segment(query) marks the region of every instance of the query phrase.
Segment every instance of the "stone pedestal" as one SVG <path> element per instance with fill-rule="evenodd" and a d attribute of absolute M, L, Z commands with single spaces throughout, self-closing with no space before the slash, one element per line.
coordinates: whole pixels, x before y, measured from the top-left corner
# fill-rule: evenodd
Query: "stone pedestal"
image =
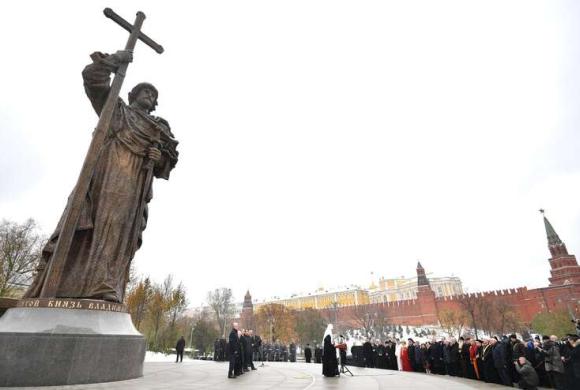
<path fill-rule="evenodd" d="M 28 299 L 19 301 L 18 307 L 8 309 L 0 319 L 0 386 L 39 386 L 80 384 L 116 381 L 131 379 L 142 376 L 146 344 L 144 338 L 133 326 L 130 316 L 123 305 L 101 301 L 64 299 Z"/>
<path fill-rule="evenodd" d="M 18 301 L 19 300 L 10 298 L 0 297 L 0 318 L 8 308 L 16 307 Z"/>

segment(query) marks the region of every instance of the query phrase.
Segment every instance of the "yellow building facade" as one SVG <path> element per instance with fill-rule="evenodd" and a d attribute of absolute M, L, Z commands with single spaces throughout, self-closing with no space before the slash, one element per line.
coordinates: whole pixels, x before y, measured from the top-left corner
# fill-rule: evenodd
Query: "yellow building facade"
<path fill-rule="evenodd" d="M 417 278 L 394 278 L 390 279 L 382 278 L 372 283 L 367 290 L 356 286 L 331 291 L 322 289 L 305 295 L 295 295 L 288 298 L 278 298 L 254 303 L 254 310 L 264 305 L 273 303 L 280 304 L 292 309 L 301 310 L 309 308 L 316 309 L 322 309 L 338 307 L 362 305 L 373 303 L 383 303 L 415 299 L 418 291 Z M 435 277 L 428 278 L 429 284 L 436 297 L 447 297 L 463 294 L 462 281 L 456 277 Z"/>
<path fill-rule="evenodd" d="M 378 286 L 371 286 L 369 293 L 369 299 L 371 303 L 378 303 L 399 301 L 404 300 L 415 299 L 418 289 L 417 278 L 403 278 L 389 279 L 381 278 L 378 282 Z M 431 288 L 434 292 L 436 297 L 449 297 L 455 295 L 459 295 L 463 294 L 462 281 L 457 277 L 437 277 L 433 278 L 428 278 L 429 284 Z"/>
<path fill-rule="evenodd" d="M 346 306 L 361 305 L 370 303 L 369 295 L 367 291 L 359 288 L 347 288 L 347 289 L 331 291 L 325 290 L 321 290 L 305 295 L 298 295 L 283 299 L 276 299 L 254 304 L 254 308 L 257 309 L 263 305 L 275 303 L 297 310 L 301 310 L 309 308 L 316 309 L 321 309 Z"/>

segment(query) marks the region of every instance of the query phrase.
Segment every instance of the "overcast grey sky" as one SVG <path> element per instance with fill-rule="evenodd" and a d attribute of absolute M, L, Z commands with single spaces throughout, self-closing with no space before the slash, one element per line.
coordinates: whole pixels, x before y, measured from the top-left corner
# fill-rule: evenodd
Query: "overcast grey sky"
<path fill-rule="evenodd" d="M 369 284 L 370 272 L 387 277 L 412 276 L 418 259 L 435 276 L 457 275 L 470 291 L 523 286 L 545 286 L 550 273 L 544 227 L 538 209 L 542 207 L 571 252 L 580 254 L 580 142 L 579 129 L 580 2 L 571 1 L 208 1 L 184 2 L 134 1 L 24 1 L 4 3 L 0 15 L 2 92 L 0 99 L 0 217 L 20 221 L 33 216 L 47 235 L 53 230 L 78 175 L 97 118 L 84 94 L 80 73 L 92 51 L 114 52 L 124 46 L 128 34 L 101 13 L 107 5 L 132 22 L 137 9 L 147 14 L 143 30 L 167 49 L 161 56 L 142 44 L 138 45 L 122 94 L 136 83 L 147 79 L 161 91 L 156 114 L 167 119 L 180 143 L 180 160 L 169 182 L 156 181 L 144 243 L 135 260 L 137 270 L 160 281 L 169 273 L 186 284 L 192 306 L 201 303 L 210 289 L 228 285 L 239 300 L 248 288 L 256 299 L 352 283 Z"/>

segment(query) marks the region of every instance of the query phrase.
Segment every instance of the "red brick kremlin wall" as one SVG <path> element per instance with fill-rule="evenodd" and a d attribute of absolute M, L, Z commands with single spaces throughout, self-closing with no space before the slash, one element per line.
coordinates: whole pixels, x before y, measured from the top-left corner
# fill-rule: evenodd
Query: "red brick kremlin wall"
<path fill-rule="evenodd" d="M 417 326 L 432 325 L 438 324 L 438 313 L 443 310 L 464 310 L 461 301 L 467 297 L 475 297 L 490 302 L 503 302 L 515 310 L 521 320 L 529 324 L 536 314 L 545 311 L 565 310 L 573 312 L 576 316 L 580 318 L 580 284 L 570 284 L 570 285 L 550 287 L 529 290 L 525 287 L 521 288 L 483 292 L 444 298 L 436 298 L 434 293 L 426 292 L 418 295 L 417 299 L 367 305 L 363 308 L 354 306 L 340 307 L 336 309 L 325 309 L 321 310 L 324 317 L 330 321 L 334 321 L 348 327 L 360 327 L 356 320 L 365 313 L 375 313 L 387 319 L 388 324 Z"/>

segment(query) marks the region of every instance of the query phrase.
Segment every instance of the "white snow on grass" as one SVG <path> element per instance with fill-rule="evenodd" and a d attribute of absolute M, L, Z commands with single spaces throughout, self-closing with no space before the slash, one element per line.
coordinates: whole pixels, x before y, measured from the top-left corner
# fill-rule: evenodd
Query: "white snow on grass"
<path fill-rule="evenodd" d="M 145 362 L 175 362 L 176 358 L 176 354 L 165 354 L 158 352 L 147 351 L 146 354 L 145 358 Z M 183 360 L 184 361 L 192 361 L 193 359 L 186 355 L 184 355 Z"/>

